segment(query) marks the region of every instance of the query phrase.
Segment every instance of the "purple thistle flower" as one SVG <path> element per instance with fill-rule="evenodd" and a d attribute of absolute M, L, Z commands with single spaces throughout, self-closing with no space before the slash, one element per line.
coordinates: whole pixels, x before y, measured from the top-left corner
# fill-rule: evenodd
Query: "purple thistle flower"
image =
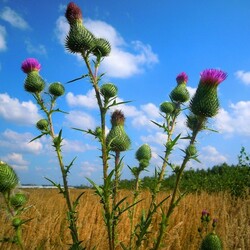
<path fill-rule="evenodd" d="M 78 20 L 82 20 L 82 14 L 81 10 L 74 2 L 70 2 L 67 7 L 66 11 L 65 16 L 67 19 L 70 25 L 71 24 L 72 24 Z"/>
<path fill-rule="evenodd" d="M 41 65 L 38 61 L 37 59 L 33 58 L 28 58 L 22 62 L 22 64 L 21 69 L 22 69 L 24 73 L 29 73 L 33 71 L 40 71 L 41 67 Z"/>
<path fill-rule="evenodd" d="M 215 69 L 207 69 L 203 71 L 202 71 L 200 75 L 200 83 L 203 84 L 208 84 L 212 86 L 216 86 L 226 79 L 227 75 L 226 73 L 221 70 Z"/>
<path fill-rule="evenodd" d="M 209 213 L 208 214 L 207 210 L 203 209 L 205 210 L 202 210 L 202 216 L 207 216 Z"/>
<path fill-rule="evenodd" d="M 186 84 L 188 80 L 188 76 L 185 72 L 181 72 L 183 73 L 178 74 L 176 78 L 176 80 L 178 84 L 185 83 Z"/>

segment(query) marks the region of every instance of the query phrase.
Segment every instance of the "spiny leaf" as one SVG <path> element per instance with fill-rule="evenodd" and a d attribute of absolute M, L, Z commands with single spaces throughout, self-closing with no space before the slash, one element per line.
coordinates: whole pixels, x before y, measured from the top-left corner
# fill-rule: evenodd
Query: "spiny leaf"
<path fill-rule="evenodd" d="M 84 78 L 89 76 L 89 74 L 86 74 L 82 75 L 82 76 L 69 81 L 66 83 L 71 83 L 75 81 L 80 80 Z"/>

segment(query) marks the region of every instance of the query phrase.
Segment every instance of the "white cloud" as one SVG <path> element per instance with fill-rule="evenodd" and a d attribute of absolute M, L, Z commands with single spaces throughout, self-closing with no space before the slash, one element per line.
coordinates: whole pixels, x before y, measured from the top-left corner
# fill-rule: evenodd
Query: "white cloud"
<path fill-rule="evenodd" d="M 0 18 L 1 18 L 12 25 L 13 26 L 20 29 L 25 29 L 29 28 L 29 26 L 27 22 L 17 13 L 15 11 L 8 7 L 5 7 L 1 13 L 0 14 Z"/>
<path fill-rule="evenodd" d="M 140 41 L 133 41 L 129 44 L 125 42 L 122 36 L 118 33 L 114 27 L 110 25 L 105 22 L 96 20 L 86 19 L 83 24 L 97 37 L 101 37 L 107 39 L 110 43 L 112 48 L 111 52 L 109 56 L 105 58 L 101 65 L 102 69 L 109 77 L 126 78 L 144 72 L 145 68 L 147 68 L 157 63 L 158 63 L 158 57 L 152 50 L 151 46 Z M 65 38 L 69 30 L 69 25 L 64 17 L 61 16 L 57 19 L 55 32 L 60 43 L 64 46 Z M 131 51 L 134 53 L 126 51 L 126 48 Z"/>
<path fill-rule="evenodd" d="M 98 170 L 98 167 L 95 165 L 87 161 L 81 163 L 80 171 L 79 175 L 83 177 L 89 177 L 95 172 Z"/>
<path fill-rule="evenodd" d="M 236 72 L 235 71 L 235 76 L 243 82 L 244 84 L 249 85 L 250 85 L 250 71 L 246 71 L 240 70 Z"/>
<path fill-rule="evenodd" d="M 193 97 L 196 91 L 196 88 L 193 88 L 189 86 L 187 86 L 187 90 L 189 91 L 190 95 L 190 99 Z"/>
<path fill-rule="evenodd" d="M 46 55 L 47 53 L 46 47 L 43 45 L 42 44 L 34 45 L 28 40 L 25 41 L 26 47 L 26 49 L 28 53 L 33 54 Z"/>
<path fill-rule="evenodd" d="M 142 112 L 143 110 L 150 119 L 155 119 L 161 117 L 160 114 L 159 108 L 154 104 L 152 103 L 148 103 L 144 105 L 141 105 Z"/>
<path fill-rule="evenodd" d="M 209 145 L 204 147 L 203 147 L 200 152 L 200 156 L 198 157 L 201 161 L 203 165 L 210 165 L 208 166 L 219 164 L 226 162 L 227 162 L 227 157 L 219 153 L 215 147 Z"/>
<path fill-rule="evenodd" d="M 94 89 L 92 89 L 88 91 L 86 95 L 75 95 L 71 92 L 67 93 L 66 98 L 66 100 L 69 106 L 78 106 L 85 107 L 93 109 L 97 109 L 98 107 Z"/>
<path fill-rule="evenodd" d="M 250 101 L 241 101 L 234 104 L 229 105 L 230 110 L 228 111 L 221 109 L 215 119 L 215 126 L 218 131 L 225 134 L 230 135 L 236 134 L 246 136 L 250 136 Z"/>
<path fill-rule="evenodd" d="M 66 118 L 70 124 L 70 126 L 72 126 L 76 127 L 80 129 L 94 129 L 96 125 L 95 125 L 96 123 L 93 117 L 90 115 L 84 112 L 80 111 L 70 111 L 70 112 L 66 117 Z"/>
<path fill-rule="evenodd" d="M 5 27 L 0 25 L 0 51 L 5 51 L 7 49 L 6 40 L 6 31 Z"/>
<path fill-rule="evenodd" d="M 40 154 L 43 148 L 43 146 L 39 139 L 32 142 L 29 142 L 36 136 L 34 136 L 30 133 L 19 133 L 9 129 L 7 129 L 1 134 L 0 135 L 0 147 L 4 150 L 6 150 L 19 153 L 22 152 L 36 154 Z"/>
<path fill-rule="evenodd" d="M 41 118 L 39 114 L 38 113 L 38 109 L 36 105 L 32 102 L 31 101 L 25 102 L 21 102 L 16 98 L 11 98 L 8 94 L 4 93 L 5 94 L 0 94 L 0 117 L 8 121 L 10 121 L 20 125 L 29 125 L 34 124 Z"/>
<path fill-rule="evenodd" d="M 156 132 L 156 133 L 152 135 L 153 134 L 151 134 L 147 136 L 141 136 L 141 140 L 145 143 L 154 143 L 162 145 L 166 143 L 167 139 L 167 134 L 162 132 Z"/>
<path fill-rule="evenodd" d="M 11 153 L 3 157 L 1 158 L 15 169 L 18 170 L 28 170 L 28 162 L 25 160 L 24 159 L 22 154 L 18 153 Z"/>

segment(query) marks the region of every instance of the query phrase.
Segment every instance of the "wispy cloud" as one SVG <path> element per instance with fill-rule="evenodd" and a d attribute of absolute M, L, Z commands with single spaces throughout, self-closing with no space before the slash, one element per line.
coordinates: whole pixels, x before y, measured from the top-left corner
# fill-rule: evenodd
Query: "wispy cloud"
<path fill-rule="evenodd" d="M 45 46 L 41 44 L 35 45 L 34 45 L 28 40 L 25 41 L 26 47 L 26 49 L 29 54 L 47 55 L 47 51 Z"/>
<path fill-rule="evenodd" d="M 11 98 L 8 94 L 4 93 L 0 95 L 0 117 L 1 117 L 6 120 L 20 125 L 30 125 L 34 124 L 40 119 L 40 115 L 38 113 L 38 109 L 36 105 L 32 102 L 31 101 L 25 102 L 21 102 L 16 98 Z"/>
<path fill-rule="evenodd" d="M 243 82 L 244 84 L 249 85 L 250 85 L 250 71 L 246 71 L 240 70 L 236 72 L 235 71 L 235 76 Z"/>
<path fill-rule="evenodd" d="M 0 51 L 5 51 L 7 49 L 6 38 L 6 33 L 7 35 L 5 27 L 0 25 Z"/>
<path fill-rule="evenodd" d="M 19 14 L 9 7 L 4 7 L 0 14 L 0 18 L 11 24 L 14 27 L 25 30 L 26 29 L 30 28 L 29 27 L 28 23 L 22 18 Z"/>
<path fill-rule="evenodd" d="M 2 157 L 2 161 L 3 160 L 9 164 L 14 168 L 17 170 L 28 170 L 28 162 L 24 159 L 22 154 L 18 153 L 11 153 L 7 154 L 8 155 Z"/>
<path fill-rule="evenodd" d="M 120 78 L 127 78 L 137 74 L 143 73 L 146 69 L 154 65 L 159 62 L 158 55 L 153 52 L 151 46 L 140 41 L 133 41 L 129 43 L 125 42 L 124 38 L 118 33 L 114 27 L 107 23 L 102 21 L 97 20 L 85 19 L 84 25 L 97 37 L 101 37 L 106 39 L 110 42 L 112 49 L 110 55 L 101 63 L 102 71 L 106 72 L 107 76 L 111 77 Z M 64 46 L 65 38 L 69 30 L 69 26 L 64 17 L 61 16 L 57 19 L 55 32 L 57 36 L 60 43 Z"/>

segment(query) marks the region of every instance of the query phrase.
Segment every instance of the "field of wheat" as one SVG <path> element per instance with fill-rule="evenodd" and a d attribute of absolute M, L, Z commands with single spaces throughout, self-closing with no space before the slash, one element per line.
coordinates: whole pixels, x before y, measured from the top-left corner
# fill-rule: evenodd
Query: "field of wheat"
<path fill-rule="evenodd" d="M 215 194 L 211 195 L 203 193 L 201 194 L 189 194 L 181 201 L 180 205 L 176 208 L 171 220 L 167 233 L 164 239 L 164 244 L 163 249 L 170 250 L 197 250 L 201 240 L 197 230 L 200 224 L 200 217 L 202 209 L 206 209 L 211 213 L 211 217 L 219 219 L 217 230 L 218 235 L 222 238 L 223 244 L 225 250 L 246 250 L 250 249 L 250 199 L 236 201 L 231 199 L 230 195 L 226 194 Z M 24 218 L 34 218 L 23 226 L 23 237 L 25 248 L 31 250 L 36 249 L 57 250 L 69 249 L 67 244 L 71 243 L 71 238 L 67 229 L 66 210 L 65 202 L 56 189 L 29 189 L 23 191 L 29 195 L 29 204 L 27 204 L 32 206 L 24 213 Z M 80 201 L 78 209 L 79 213 L 78 220 L 79 235 L 84 244 L 89 250 L 95 247 L 98 250 L 103 250 L 108 249 L 106 232 L 102 217 L 101 209 L 101 205 L 97 197 L 92 190 L 86 190 Z M 119 224 L 119 231 L 118 240 L 126 244 L 129 240 L 129 234 L 130 222 L 127 214 L 125 214 Z M 0 210 L 0 238 L 7 237 L 13 233 L 10 221 L 2 209 Z M 136 212 L 137 220 L 141 211 L 149 205 L 150 197 L 149 193 L 145 192 L 142 195 L 144 200 L 138 205 Z M 19 249 L 14 244 L 8 243 L 0 243 L 0 249 L 7 250 Z M 153 238 L 156 233 L 158 225 L 157 216 L 152 226 L 150 238 Z M 75 197 L 83 190 L 71 189 L 72 196 Z M 122 191 L 121 196 L 132 196 L 131 191 Z M 145 242 L 144 249 L 149 249 L 151 242 Z M 166 194 L 162 193 L 158 199 L 163 199 Z M 117 249 L 121 249 L 118 245 Z"/>

